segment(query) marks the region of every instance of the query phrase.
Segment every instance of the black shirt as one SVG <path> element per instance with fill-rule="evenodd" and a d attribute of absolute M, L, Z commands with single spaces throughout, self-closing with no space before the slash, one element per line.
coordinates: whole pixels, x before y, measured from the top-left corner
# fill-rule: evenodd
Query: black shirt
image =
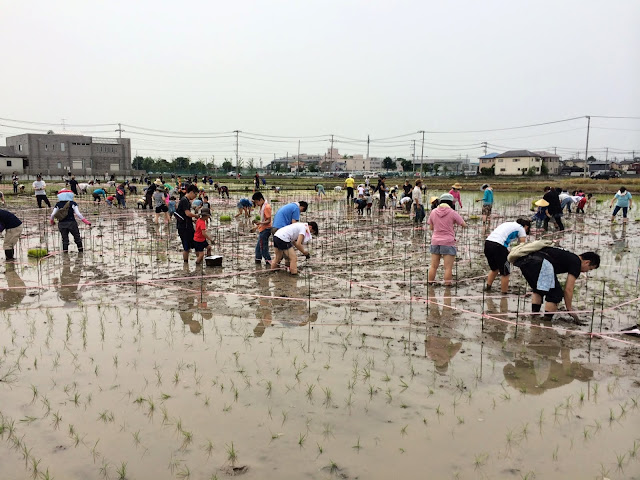
<path fill-rule="evenodd" d="M 561 203 L 559 199 L 559 194 L 553 189 L 544 194 L 543 199 L 549 202 L 548 211 L 550 215 L 558 214 L 562 212 Z"/>
<path fill-rule="evenodd" d="M 190 216 L 189 218 L 184 211 L 190 211 L 191 203 L 188 197 L 184 196 L 179 200 L 175 213 L 177 221 L 177 228 L 181 230 L 194 230 L 193 223 Z"/>
<path fill-rule="evenodd" d="M 412 192 L 413 188 L 411 184 L 407 185 L 403 185 L 404 194 L 407 196 L 410 196 Z"/>
<path fill-rule="evenodd" d="M 579 256 L 571 252 L 561 249 L 553 247 L 548 247 L 541 249 L 553 266 L 556 274 L 568 273 L 572 275 L 576 278 L 578 278 L 581 272 L 581 261 Z"/>
<path fill-rule="evenodd" d="M 73 179 L 72 178 L 69 182 L 70 187 L 74 194 L 77 194 L 77 187 L 78 183 L 77 180 Z"/>
<path fill-rule="evenodd" d="M 22 224 L 18 217 L 9 211 L 0 209 L 0 224 L 2 227 L 1 231 L 5 229 L 10 229 L 15 228 Z"/>

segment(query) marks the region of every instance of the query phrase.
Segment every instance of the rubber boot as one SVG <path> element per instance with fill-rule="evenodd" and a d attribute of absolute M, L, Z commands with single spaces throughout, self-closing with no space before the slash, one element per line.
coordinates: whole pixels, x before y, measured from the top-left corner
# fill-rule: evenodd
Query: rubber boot
<path fill-rule="evenodd" d="M 6 249 L 5 252 L 6 260 L 9 261 L 13 261 L 14 259 L 14 249 Z"/>

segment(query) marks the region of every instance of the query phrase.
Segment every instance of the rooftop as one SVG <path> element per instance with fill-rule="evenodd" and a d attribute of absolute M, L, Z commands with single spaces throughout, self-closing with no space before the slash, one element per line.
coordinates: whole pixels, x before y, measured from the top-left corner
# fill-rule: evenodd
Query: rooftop
<path fill-rule="evenodd" d="M 496 156 L 496 158 L 507 158 L 528 157 L 539 157 L 540 155 L 527 150 L 510 150 L 512 151 L 508 151 Z"/>

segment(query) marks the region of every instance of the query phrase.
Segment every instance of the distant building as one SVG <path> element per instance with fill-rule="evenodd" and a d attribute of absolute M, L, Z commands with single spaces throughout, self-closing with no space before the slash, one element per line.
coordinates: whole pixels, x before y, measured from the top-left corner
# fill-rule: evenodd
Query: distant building
<path fill-rule="evenodd" d="M 492 153 L 488 154 L 478 158 L 479 162 L 478 168 L 478 172 L 481 173 L 483 168 L 490 169 L 494 166 L 495 162 L 495 158 L 500 154 L 498 153 Z"/>
<path fill-rule="evenodd" d="M 559 175 L 560 171 L 560 165 L 561 157 L 555 154 L 549 152 L 543 151 L 535 151 L 532 153 L 539 155 L 542 159 L 543 164 L 546 166 L 549 175 Z"/>
<path fill-rule="evenodd" d="M 495 175 L 515 176 L 516 175 L 525 175 L 531 170 L 536 175 L 541 174 L 542 159 L 538 154 L 525 150 L 513 150 L 500 154 L 495 157 Z"/>
<path fill-rule="evenodd" d="M 68 172 L 84 176 L 101 175 L 106 172 L 116 174 L 126 174 L 132 171 L 130 138 L 103 138 L 87 136 L 79 134 L 58 134 L 51 132 L 47 134 L 35 134 L 29 133 L 5 138 L 7 146 L 17 154 L 27 156 L 28 164 L 24 171 L 29 174 L 61 175 Z"/>
<path fill-rule="evenodd" d="M 0 147 L 0 174 L 10 174 L 14 172 L 18 174 L 23 174 L 25 167 L 28 163 L 26 156 L 16 154 L 11 147 Z"/>

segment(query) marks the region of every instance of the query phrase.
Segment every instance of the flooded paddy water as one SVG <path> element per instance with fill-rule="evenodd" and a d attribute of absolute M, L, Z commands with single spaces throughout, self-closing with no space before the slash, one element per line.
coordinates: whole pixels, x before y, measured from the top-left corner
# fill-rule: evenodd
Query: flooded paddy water
<path fill-rule="evenodd" d="M 427 285 L 429 231 L 415 228 L 410 219 L 386 214 L 360 218 L 334 193 L 319 203 L 306 192 L 273 195 L 274 207 L 300 198 L 313 201 L 305 219 L 318 221 L 321 236 L 313 240 L 310 260 L 302 260 L 298 277 L 253 264 L 255 237 L 246 221 L 219 222 L 219 215 L 235 212 L 236 199 L 214 202 L 212 225 L 218 241 L 213 251 L 224 256 L 222 268 L 202 268 L 182 262 L 175 226 L 155 226 L 150 211 L 109 209 L 80 199 L 80 208 L 94 224 L 83 232 L 86 252 L 61 255 L 58 236 L 32 198 L 8 203 L 26 224 L 16 264 L 3 264 L 0 279 L 0 478 L 211 479 L 236 475 L 246 479 L 493 478 L 640 478 L 639 340 L 618 333 L 638 320 L 639 222 L 609 224 L 607 205 L 594 203 L 585 215 L 565 215 L 566 232 L 545 236 L 577 254 L 593 249 L 602 255 L 602 267 L 578 279 L 573 303 L 587 326 L 573 326 L 565 313 L 546 323 L 530 317 L 530 297 L 517 267 L 512 277 L 510 295 L 482 291 L 487 267 L 482 251 L 486 233 L 479 219 L 478 194 L 462 194 L 469 229 L 459 230 L 454 287 Z M 493 224 L 530 215 L 531 200 L 540 196 L 496 193 Z M 26 258 L 27 249 L 46 245 L 52 253 L 40 261 Z"/>

